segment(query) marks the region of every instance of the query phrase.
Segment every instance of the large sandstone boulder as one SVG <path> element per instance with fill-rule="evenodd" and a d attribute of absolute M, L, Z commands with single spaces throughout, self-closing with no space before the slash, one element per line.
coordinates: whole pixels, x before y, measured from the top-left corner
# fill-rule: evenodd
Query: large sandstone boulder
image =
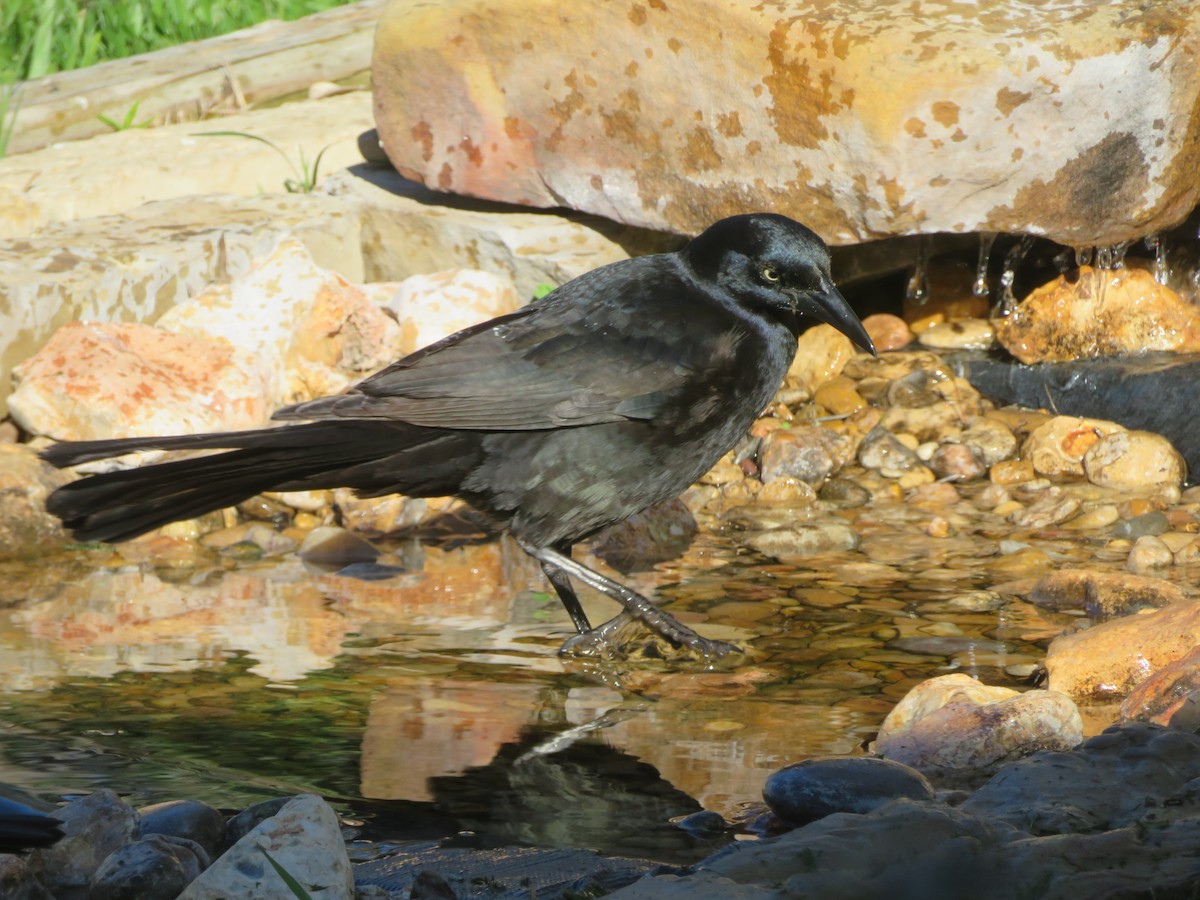
<path fill-rule="evenodd" d="M 391 0 L 380 24 L 373 61 L 376 120 L 386 151 L 399 170 L 441 190 L 540 206 L 567 206 L 646 226 L 695 233 L 721 215 L 767 208 L 803 219 L 833 243 L 847 243 L 918 231 L 1028 231 L 1076 245 L 1112 243 L 1178 223 L 1197 203 L 1200 135 L 1193 112 L 1200 96 L 1200 8 L 1183 0 L 1149 4 L 1025 4 L 1018 14 L 1005 3 L 972 4 L 962 9 L 897 0 L 786 0 L 773 4 L 636 0 L 619 7 L 602 0 L 581 0 L 568 6 L 548 0 L 414 2 Z"/>

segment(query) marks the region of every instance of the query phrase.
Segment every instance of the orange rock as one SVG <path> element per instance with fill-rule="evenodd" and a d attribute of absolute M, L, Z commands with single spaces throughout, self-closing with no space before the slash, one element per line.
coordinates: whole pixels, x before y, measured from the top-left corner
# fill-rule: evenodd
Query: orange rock
<path fill-rule="evenodd" d="M 1021 456 L 1030 461 L 1038 474 L 1050 476 L 1083 476 L 1085 472 L 1083 461 L 1085 455 L 1103 436 L 1126 430 L 1122 426 L 1109 421 L 1068 416 L 1056 416 L 1030 433 L 1022 447 Z"/>
<path fill-rule="evenodd" d="M 1162 351 L 1193 352 L 1200 350 L 1200 313 L 1180 299 L 1171 289 L 1156 282 L 1152 274 L 1141 269 L 1098 270 L 1085 266 L 1033 291 L 1010 316 L 995 321 L 996 338 L 1020 361 L 1030 363 Z"/>
<path fill-rule="evenodd" d="M 1066 693 L 1079 701 L 1102 702 L 1122 698 L 1155 671 L 1188 654 L 1200 643 L 1200 605 L 1190 600 L 1168 606 L 1154 612 L 1118 618 L 1075 633 L 1058 637 L 1050 645 L 1046 659 L 1050 688 Z"/>
<path fill-rule="evenodd" d="M 908 325 L 902 318 L 889 314 L 882 313 L 870 315 L 863 319 L 862 323 L 872 340 L 878 352 L 883 352 L 900 350 L 912 342 L 914 335 Z"/>

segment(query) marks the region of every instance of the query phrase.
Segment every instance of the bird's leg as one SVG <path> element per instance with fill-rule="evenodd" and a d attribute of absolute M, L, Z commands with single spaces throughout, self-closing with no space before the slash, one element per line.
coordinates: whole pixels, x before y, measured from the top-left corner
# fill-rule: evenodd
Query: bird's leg
<path fill-rule="evenodd" d="M 739 648 L 725 642 L 706 639 L 678 621 L 668 613 L 660 609 L 645 597 L 614 580 L 574 560 L 551 547 L 539 547 L 517 539 L 523 549 L 541 563 L 545 572 L 549 566 L 565 581 L 568 575 L 605 594 L 622 605 L 628 613 L 677 646 L 685 646 L 709 658 L 722 656 Z M 557 589 L 559 584 L 551 578 Z"/>
<path fill-rule="evenodd" d="M 539 559 L 542 569 L 567 611 L 578 632 L 582 634 L 591 631 L 592 627 L 572 585 L 566 572 L 559 566 L 544 559 Z M 568 542 L 555 545 L 555 551 L 569 559 L 571 554 L 571 546 Z"/>

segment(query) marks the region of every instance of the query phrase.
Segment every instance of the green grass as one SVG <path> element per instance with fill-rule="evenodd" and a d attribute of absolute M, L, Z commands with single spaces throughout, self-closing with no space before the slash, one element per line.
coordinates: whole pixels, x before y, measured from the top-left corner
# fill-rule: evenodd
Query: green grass
<path fill-rule="evenodd" d="M 0 86 L 93 64 L 231 32 L 270 19 L 290 20 L 345 4 L 349 0 L 0 0 Z"/>

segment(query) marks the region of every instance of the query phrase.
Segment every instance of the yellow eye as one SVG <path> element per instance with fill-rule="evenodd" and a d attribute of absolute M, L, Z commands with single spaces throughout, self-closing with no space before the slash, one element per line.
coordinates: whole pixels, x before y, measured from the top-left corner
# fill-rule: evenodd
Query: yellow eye
<path fill-rule="evenodd" d="M 761 272 L 762 276 L 767 282 L 774 283 L 778 282 L 781 279 L 778 271 L 774 266 L 765 266 Z"/>

